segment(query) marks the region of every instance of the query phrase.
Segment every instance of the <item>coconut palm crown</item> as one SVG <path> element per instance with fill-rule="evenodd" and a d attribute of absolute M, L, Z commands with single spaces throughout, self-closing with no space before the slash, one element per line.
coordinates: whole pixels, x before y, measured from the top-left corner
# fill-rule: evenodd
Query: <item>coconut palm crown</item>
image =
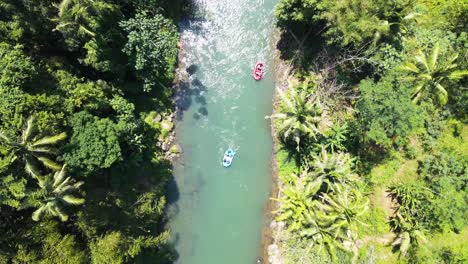
<path fill-rule="evenodd" d="M 296 148 L 299 152 L 301 138 L 306 137 L 310 137 L 317 139 L 317 135 L 323 135 L 322 129 L 323 131 L 324 106 L 320 103 L 318 99 L 312 100 L 306 91 L 302 91 L 298 93 L 292 88 L 289 98 L 281 90 L 277 90 L 282 100 L 284 106 L 282 112 L 279 112 L 267 117 L 274 119 L 281 120 L 278 130 L 285 140 L 292 139 L 296 144 Z"/>
<path fill-rule="evenodd" d="M 64 208 L 65 206 L 74 205 L 84 205 L 85 199 L 76 196 L 72 193 L 76 193 L 84 182 L 80 181 L 76 182 L 70 177 L 66 177 L 66 166 L 64 165 L 61 170 L 46 176 L 38 182 L 41 189 L 39 192 L 41 199 L 39 208 L 32 214 L 32 218 L 34 221 L 38 221 L 47 215 L 58 217 L 63 221 L 67 221 L 69 217 Z"/>
<path fill-rule="evenodd" d="M 24 129 L 23 129 L 21 137 L 17 140 L 11 139 L 0 131 L 0 142 L 10 147 L 16 158 L 22 159 L 25 163 L 26 172 L 32 176 L 39 179 L 41 177 L 37 165 L 38 161 L 46 167 L 52 170 L 60 170 L 62 166 L 53 161 L 50 157 L 56 154 L 56 150 L 52 147 L 61 141 L 63 141 L 67 136 L 65 132 L 52 136 L 47 136 L 39 137 L 36 135 L 35 120 L 34 116 L 30 116 L 27 121 Z"/>
<path fill-rule="evenodd" d="M 411 73 L 413 75 L 411 79 L 415 80 L 416 84 L 412 99 L 415 102 L 419 102 L 421 98 L 429 96 L 430 97 L 435 96 L 438 102 L 444 106 L 448 100 L 448 94 L 447 90 L 444 86 L 444 82 L 448 80 L 458 80 L 468 75 L 468 70 L 455 70 L 457 67 L 456 61 L 458 57 L 458 54 L 451 55 L 445 63 L 439 60 L 440 52 L 440 47 L 438 43 L 434 45 L 431 54 L 426 55 L 420 49 L 414 59 L 415 63 L 408 61 L 405 62 L 401 68 L 401 70 Z"/>

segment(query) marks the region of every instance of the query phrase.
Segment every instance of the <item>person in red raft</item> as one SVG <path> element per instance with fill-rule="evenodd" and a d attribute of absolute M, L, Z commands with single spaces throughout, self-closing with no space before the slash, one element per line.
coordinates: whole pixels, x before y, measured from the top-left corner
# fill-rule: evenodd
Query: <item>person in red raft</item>
<path fill-rule="evenodd" d="M 254 79 L 258 81 L 262 79 L 264 71 L 264 67 L 265 67 L 263 62 L 257 62 L 254 69 L 253 75 Z"/>

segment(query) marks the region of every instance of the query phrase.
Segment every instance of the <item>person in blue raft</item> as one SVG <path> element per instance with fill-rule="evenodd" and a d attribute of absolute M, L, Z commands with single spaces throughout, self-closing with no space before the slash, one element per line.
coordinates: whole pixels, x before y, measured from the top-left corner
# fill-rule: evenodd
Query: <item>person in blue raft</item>
<path fill-rule="evenodd" d="M 223 159 L 223 166 L 227 168 L 228 167 L 231 165 L 234 157 L 235 153 L 233 149 L 229 148 L 225 153 Z"/>

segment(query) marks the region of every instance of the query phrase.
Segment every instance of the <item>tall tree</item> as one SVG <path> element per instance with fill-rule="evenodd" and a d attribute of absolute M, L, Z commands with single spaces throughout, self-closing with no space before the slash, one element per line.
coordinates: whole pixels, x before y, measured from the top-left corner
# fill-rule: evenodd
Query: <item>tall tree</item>
<path fill-rule="evenodd" d="M 96 33 L 92 31 L 90 24 L 92 23 L 92 17 L 99 11 L 95 6 L 95 1 L 91 0 L 63 0 L 57 5 L 58 13 L 58 17 L 56 20 L 58 23 L 55 29 L 59 31 L 63 34 L 70 49 L 77 49 L 80 45 L 80 39 L 87 37 L 95 37 Z"/>
<path fill-rule="evenodd" d="M 42 180 L 38 182 L 41 189 L 39 193 L 41 197 L 40 206 L 33 214 L 31 218 L 35 221 L 40 221 L 45 215 L 49 215 L 59 217 L 63 221 L 67 221 L 69 216 L 64 210 L 63 206 L 76 205 L 80 205 L 84 204 L 85 200 L 74 195 L 79 189 L 84 182 L 80 181 L 76 182 L 70 177 L 66 177 L 66 165 L 64 165 L 61 170 L 56 172 L 52 175 L 48 175 Z"/>
<path fill-rule="evenodd" d="M 277 220 L 286 222 L 290 231 L 298 232 L 300 236 L 310 239 L 316 244 L 327 249 L 332 261 L 336 261 L 335 252 L 337 248 L 349 251 L 356 237 L 357 225 L 361 223 L 359 219 L 364 213 L 368 206 L 368 201 L 357 187 L 358 177 L 351 170 L 352 161 L 348 154 L 335 153 L 329 154 L 323 149 L 322 155 L 316 156 L 312 171 L 304 171 L 301 175 L 279 176 L 284 185 L 281 189 L 281 196 L 278 200 L 280 204 L 279 209 L 274 212 L 278 214 Z"/>
<path fill-rule="evenodd" d="M 416 83 L 412 97 L 413 102 L 419 102 L 423 98 L 435 98 L 440 104 L 445 105 L 448 100 L 448 93 L 444 83 L 448 80 L 458 80 L 468 75 L 468 70 L 456 70 L 457 66 L 456 61 L 458 57 L 457 53 L 450 56 L 445 62 L 440 60 L 440 47 L 438 43 L 434 45 L 434 46 L 430 54 L 426 54 L 419 50 L 417 55 L 413 59 L 412 61 L 406 61 L 401 68 L 404 71 L 409 72 L 412 76 L 410 79 L 415 81 Z"/>
<path fill-rule="evenodd" d="M 39 161 L 46 167 L 53 170 L 60 170 L 62 167 L 49 157 L 56 155 L 56 150 L 53 146 L 64 140 L 67 136 L 65 132 L 52 136 L 47 136 L 39 137 L 36 135 L 35 118 L 34 116 L 30 116 L 27 120 L 25 127 L 22 132 L 22 136 L 17 141 L 8 137 L 0 131 L 0 143 L 2 143 L 9 147 L 16 157 L 24 162 L 26 171 L 32 176 L 38 179 L 40 178 L 40 170 L 37 166 L 37 161 Z"/>
<path fill-rule="evenodd" d="M 172 78 L 177 56 L 177 43 L 179 35 L 175 26 L 171 21 L 158 14 L 152 17 L 143 13 L 139 13 L 135 17 L 120 23 L 121 26 L 128 35 L 128 40 L 123 51 L 130 57 L 130 61 L 137 73 L 137 77 L 144 82 L 144 91 L 149 91 L 158 86 L 164 86 L 164 82 Z"/>
<path fill-rule="evenodd" d="M 311 98 L 307 92 L 303 91 L 298 93 L 293 89 L 290 93 L 289 97 L 281 91 L 278 90 L 283 106 L 283 108 L 278 112 L 266 118 L 270 118 L 280 120 L 280 123 L 278 131 L 283 138 L 287 140 L 291 139 L 295 142 L 297 151 L 299 151 L 301 140 L 305 137 L 310 137 L 316 139 L 324 134 L 325 126 L 324 127 L 325 112 L 324 107 L 320 101 L 316 98 Z"/>
<path fill-rule="evenodd" d="M 394 76 L 387 76 L 376 83 L 370 80 L 365 80 L 360 83 L 359 88 L 361 95 L 359 100 L 356 106 L 358 113 L 357 125 L 359 129 L 356 132 L 363 143 L 372 149 L 374 148 L 387 150 L 394 146 L 400 146 L 406 143 L 408 135 L 423 125 L 421 112 L 418 108 L 410 99 L 411 87 L 398 83 Z"/>

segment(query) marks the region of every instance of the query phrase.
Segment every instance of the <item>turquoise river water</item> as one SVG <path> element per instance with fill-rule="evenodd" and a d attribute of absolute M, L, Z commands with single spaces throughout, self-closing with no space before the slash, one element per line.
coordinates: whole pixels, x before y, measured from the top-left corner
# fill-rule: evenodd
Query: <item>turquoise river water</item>
<path fill-rule="evenodd" d="M 244 264 L 255 263 L 261 252 L 261 234 L 264 223 L 264 209 L 267 203 L 271 186 L 271 164 L 272 144 L 269 123 L 264 117 L 272 112 L 273 76 L 273 48 L 271 39 L 274 21 L 273 10 L 277 0 L 196 0 L 196 17 L 182 23 L 181 41 L 183 49 L 180 63 L 185 66 L 181 88 L 176 99 L 180 109 L 176 122 L 177 140 L 183 151 L 174 168 L 175 180 L 169 190 L 169 227 L 174 245 L 179 255 L 177 263 L 188 264 L 200 264 L 223 263 Z M 263 80 L 258 83 L 252 79 L 252 69 L 257 60 L 266 61 L 267 68 Z M 232 166 L 226 169 L 221 164 L 223 153 L 230 146 L 238 152 Z"/>

